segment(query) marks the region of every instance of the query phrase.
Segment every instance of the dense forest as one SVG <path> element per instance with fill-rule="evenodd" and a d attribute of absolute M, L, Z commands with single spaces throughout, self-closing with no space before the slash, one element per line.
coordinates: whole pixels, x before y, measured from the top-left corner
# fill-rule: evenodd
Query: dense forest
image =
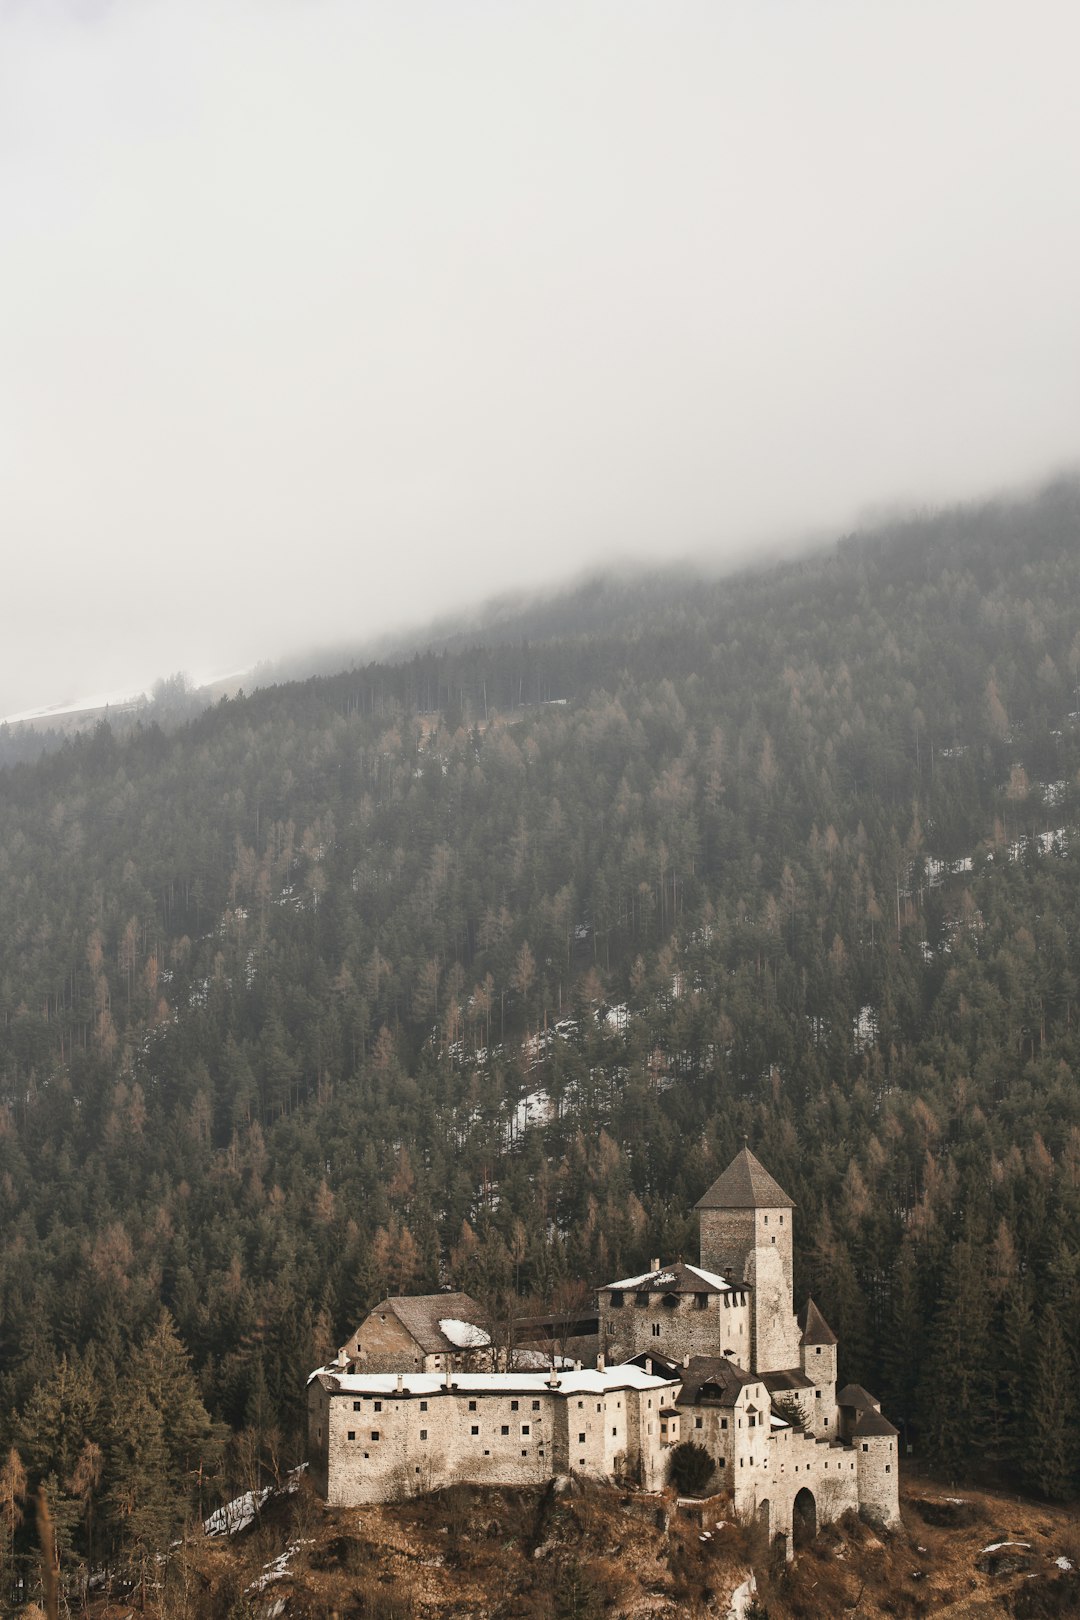
<path fill-rule="evenodd" d="M 196 715 L 72 737 L 33 757 L 25 734 L 0 741 L 0 1248 L 0 1564 L 17 1576 L 32 1531 L 32 1492 L 44 1481 L 67 1567 L 145 1566 L 190 1515 L 301 1455 L 304 1380 L 383 1293 L 465 1286 L 505 1321 L 668 1255 L 696 1253 L 692 1204 L 746 1137 L 797 1204 L 797 1291 L 811 1289 L 841 1341 L 841 1376 L 873 1387 L 910 1444 L 956 1477 L 980 1462 L 1027 1489 L 1066 1498 L 1080 1486 L 1080 932 L 1080 487 L 1064 482 L 1029 499 L 931 515 L 846 539 L 828 553 L 719 580 L 680 574 L 597 581 L 421 654 L 254 692 Z"/>

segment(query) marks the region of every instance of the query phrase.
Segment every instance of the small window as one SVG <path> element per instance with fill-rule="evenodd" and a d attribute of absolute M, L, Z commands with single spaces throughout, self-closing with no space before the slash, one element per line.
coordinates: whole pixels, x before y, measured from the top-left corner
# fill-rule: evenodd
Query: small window
<path fill-rule="evenodd" d="M 349 1430 L 347 1433 L 347 1439 L 350 1441 L 355 1441 L 356 1437 L 356 1432 L 353 1430 Z"/>
<path fill-rule="evenodd" d="M 652 1336 L 657 1337 L 661 1336 L 661 1325 L 658 1323 L 652 1323 Z"/>
<path fill-rule="evenodd" d="M 475 1400 L 470 1400 L 468 1404 L 468 1408 L 469 1412 L 475 1412 L 477 1409 L 477 1404 Z"/>
<path fill-rule="evenodd" d="M 862 1450 L 864 1453 L 868 1453 L 869 1448 L 867 1443 L 862 1443 Z"/>
<path fill-rule="evenodd" d="M 696 1309 L 703 1310 L 708 1309 L 709 1300 L 709 1296 L 704 1293 L 698 1293 L 694 1295 Z"/>
<path fill-rule="evenodd" d="M 887 1464 L 885 1466 L 885 1473 L 890 1475 L 891 1471 L 891 1465 Z"/>
<path fill-rule="evenodd" d="M 470 1431 L 472 1436 L 479 1436 L 479 1425 L 472 1425 Z"/>
<path fill-rule="evenodd" d="M 425 1413 L 428 1409 L 428 1404 L 427 1400 L 420 1400 L 420 1411 Z"/>
<path fill-rule="evenodd" d="M 716 1466 L 723 1469 L 726 1465 L 726 1459 L 722 1457 L 718 1458 L 720 1459 L 716 1459 Z"/>
<path fill-rule="evenodd" d="M 360 1400 L 354 1400 L 352 1407 L 353 1411 L 360 1411 L 362 1408 L 362 1404 Z"/>
<path fill-rule="evenodd" d="M 583 1401 L 579 1400 L 577 1404 L 579 1410 L 583 1408 Z M 651 1400 L 650 1403 L 651 1406 Z"/>
<path fill-rule="evenodd" d="M 420 1440 L 426 1441 L 428 1437 L 428 1429 L 420 1429 Z"/>
<path fill-rule="evenodd" d="M 381 1400 L 374 1400 L 373 1407 L 375 1412 L 381 1412 L 382 1408 L 382 1404 Z"/>
<path fill-rule="evenodd" d="M 586 1439 L 585 1433 L 579 1433 L 578 1440 L 579 1444 L 584 1444 Z"/>
<path fill-rule="evenodd" d="M 511 1400 L 510 1407 L 511 1411 L 517 1411 L 519 1408 L 519 1402 L 516 1400 Z"/>
<path fill-rule="evenodd" d="M 815 1355 L 821 1355 L 821 1346 L 816 1346 L 815 1349 Z"/>
<path fill-rule="evenodd" d="M 613 1427 L 611 1432 L 613 1438 L 617 1437 L 617 1428 Z"/>
<path fill-rule="evenodd" d="M 635 1302 L 638 1308 L 647 1308 L 649 1303 L 649 1294 L 646 1292 L 636 1294 Z"/>
<path fill-rule="evenodd" d="M 523 1436 L 528 1436 L 530 1433 L 530 1424 L 523 1424 L 521 1432 Z"/>
<path fill-rule="evenodd" d="M 622 1291 L 611 1291 L 609 1298 L 610 1307 L 614 1309 L 621 1309 L 624 1302 L 624 1297 Z"/>
<path fill-rule="evenodd" d="M 703 1418 L 699 1415 L 695 1420 L 695 1429 L 703 1429 Z"/>
<path fill-rule="evenodd" d="M 380 1431 L 376 1430 L 371 1430 L 371 1440 L 375 1442 L 379 1441 L 380 1437 Z"/>
<path fill-rule="evenodd" d="M 502 1436 L 509 1436 L 509 1425 L 502 1425 L 500 1431 Z"/>
<path fill-rule="evenodd" d="M 720 1426 L 721 1430 L 727 1430 L 728 1426 L 728 1422 L 727 1418 L 720 1418 Z"/>
<path fill-rule="evenodd" d="M 534 1412 L 540 1410 L 540 1400 L 532 1400 L 531 1407 Z"/>

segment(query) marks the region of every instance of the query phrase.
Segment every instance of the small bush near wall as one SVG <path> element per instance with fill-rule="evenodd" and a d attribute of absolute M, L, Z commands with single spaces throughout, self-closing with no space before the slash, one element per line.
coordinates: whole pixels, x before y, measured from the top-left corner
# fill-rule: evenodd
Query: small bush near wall
<path fill-rule="evenodd" d="M 708 1451 L 694 1442 L 686 1441 L 673 1448 L 669 1464 L 669 1477 L 671 1482 L 681 1494 L 695 1494 L 705 1491 L 713 1476 L 714 1462 Z"/>

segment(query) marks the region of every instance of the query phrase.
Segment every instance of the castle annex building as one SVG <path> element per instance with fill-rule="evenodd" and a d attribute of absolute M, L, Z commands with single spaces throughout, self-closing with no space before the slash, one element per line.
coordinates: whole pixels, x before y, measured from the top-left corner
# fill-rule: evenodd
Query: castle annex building
<path fill-rule="evenodd" d="M 594 1370 L 577 1367 L 538 1372 L 482 1370 L 489 1346 L 463 1330 L 479 1313 L 467 1296 L 434 1296 L 422 1302 L 382 1301 L 342 1349 L 336 1362 L 309 1379 L 309 1453 L 315 1486 L 330 1505 L 359 1505 L 459 1483 L 533 1485 L 572 1471 L 654 1491 L 669 1483 L 671 1453 L 684 1440 L 705 1448 L 713 1462 L 712 1490 L 729 1492 L 734 1512 L 762 1517 L 770 1533 L 792 1538 L 853 1509 L 886 1525 L 898 1522 L 897 1432 L 862 1386 L 837 1387 L 837 1341 L 812 1299 L 793 1311 L 793 1202 L 746 1147 L 700 1200 L 700 1265 L 655 1263 L 647 1273 L 608 1284 L 599 1290 L 599 1349 Z"/>

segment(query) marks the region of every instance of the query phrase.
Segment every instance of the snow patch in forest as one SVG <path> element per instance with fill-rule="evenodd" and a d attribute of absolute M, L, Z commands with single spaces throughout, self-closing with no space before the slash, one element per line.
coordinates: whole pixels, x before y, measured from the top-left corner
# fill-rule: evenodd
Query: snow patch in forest
<path fill-rule="evenodd" d="M 853 1021 L 853 1046 L 856 1051 L 862 1051 L 876 1042 L 879 1030 L 877 1013 L 871 1004 L 866 1004 L 860 1008 Z"/>
<path fill-rule="evenodd" d="M 248 1490 L 216 1510 L 203 1522 L 203 1529 L 206 1536 L 233 1535 L 245 1529 L 254 1522 L 258 1512 L 271 1494 L 272 1487 L 267 1486 L 257 1493 Z"/>
<path fill-rule="evenodd" d="M 290 1471 L 280 1486 L 269 1485 L 256 1492 L 246 1491 L 214 1511 L 203 1523 L 203 1531 L 207 1536 L 234 1535 L 250 1526 L 267 1500 L 275 1494 L 293 1494 L 299 1487 L 301 1477 L 308 1467 L 304 1462 Z"/>
<path fill-rule="evenodd" d="M 554 1110 L 550 1094 L 544 1088 L 525 1095 L 516 1105 L 512 1122 L 512 1131 L 515 1136 L 520 1136 L 531 1126 L 541 1125 L 548 1122 L 552 1117 Z"/>
<path fill-rule="evenodd" d="M 289 1573 L 288 1564 L 302 1545 L 311 1545 L 310 1541 L 297 1541 L 289 1545 L 284 1551 L 264 1567 L 263 1571 L 246 1589 L 247 1593 L 259 1593 L 272 1583 L 288 1577 Z"/>
<path fill-rule="evenodd" d="M 752 1572 L 731 1594 L 726 1620 L 746 1620 L 757 1592 L 755 1576 Z"/>

